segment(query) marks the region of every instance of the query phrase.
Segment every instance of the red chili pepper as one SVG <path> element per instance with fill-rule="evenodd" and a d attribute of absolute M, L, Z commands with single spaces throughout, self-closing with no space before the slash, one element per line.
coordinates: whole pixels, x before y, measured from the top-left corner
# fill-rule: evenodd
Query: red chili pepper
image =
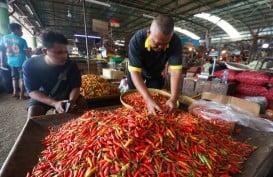
<path fill-rule="evenodd" d="M 44 138 L 43 144 L 47 147 L 42 151 L 38 162 L 31 172 L 26 175 L 31 176 L 83 176 L 90 173 L 86 170 L 97 169 L 92 171 L 93 176 L 107 176 L 114 174 L 129 176 L 194 176 L 198 177 L 205 176 L 219 176 L 228 174 L 238 173 L 247 157 L 256 149 L 254 147 L 234 139 L 228 134 L 219 130 L 219 126 L 216 126 L 210 122 L 195 117 L 190 114 L 177 110 L 168 116 L 161 114 L 149 116 L 144 112 L 135 111 L 124 108 L 108 111 L 98 111 L 92 110 L 77 119 L 72 120 L 65 123 L 57 129 L 50 128 L 50 134 Z"/>

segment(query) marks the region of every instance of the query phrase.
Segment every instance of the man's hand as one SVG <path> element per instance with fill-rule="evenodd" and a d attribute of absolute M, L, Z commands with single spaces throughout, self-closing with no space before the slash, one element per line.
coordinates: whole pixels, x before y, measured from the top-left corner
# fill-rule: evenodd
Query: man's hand
<path fill-rule="evenodd" d="M 146 102 L 148 113 L 149 114 L 156 114 L 156 111 L 163 112 L 159 105 L 152 99 L 151 98 L 146 101 Z"/>
<path fill-rule="evenodd" d="M 169 99 L 166 103 L 166 104 L 169 108 L 169 111 L 172 111 L 175 107 L 176 109 L 177 103 L 175 100 L 171 99 Z"/>
<path fill-rule="evenodd" d="M 54 107 L 58 113 L 64 113 L 65 111 L 65 107 L 64 109 L 65 104 L 69 101 L 67 100 L 60 100 L 62 101 L 57 101 L 54 103 Z"/>

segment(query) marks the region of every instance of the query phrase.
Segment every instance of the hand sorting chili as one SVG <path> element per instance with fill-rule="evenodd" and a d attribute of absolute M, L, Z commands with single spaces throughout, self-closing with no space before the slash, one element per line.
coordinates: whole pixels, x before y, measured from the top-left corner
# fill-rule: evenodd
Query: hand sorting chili
<path fill-rule="evenodd" d="M 38 163 L 34 167 L 32 171 L 27 174 L 28 177 L 41 176 L 85 177 L 106 176 L 117 177 L 121 176 L 136 177 L 140 176 L 197 177 L 207 176 L 212 177 L 228 177 L 239 172 L 244 162 L 247 158 L 256 148 L 232 138 L 229 134 L 219 131 L 219 127 L 213 125 L 209 122 L 176 109 L 172 114 L 147 115 L 148 113 L 132 110 L 123 107 L 114 110 L 106 111 L 100 111 L 92 110 L 77 118 L 63 124 L 60 128 L 56 129 L 51 128 L 49 133 L 42 142 L 46 148 L 42 151 Z"/>
<path fill-rule="evenodd" d="M 123 101 L 127 104 L 133 107 L 135 110 L 140 111 L 146 110 L 146 104 L 142 96 L 139 92 L 132 92 L 134 93 L 126 94 L 123 97 Z M 155 100 L 164 112 L 168 112 L 169 108 L 166 104 L 166 103 L 169 98 L 168 96 L 165 96 L 159 93 L 153 91 L 149 91 L 153 99 L 154 100 Z"/>

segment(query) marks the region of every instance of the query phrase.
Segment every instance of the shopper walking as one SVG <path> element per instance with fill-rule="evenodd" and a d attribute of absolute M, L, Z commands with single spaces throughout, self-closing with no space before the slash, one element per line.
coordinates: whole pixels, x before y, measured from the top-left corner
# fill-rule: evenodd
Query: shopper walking
<path fill-rule="evenodd" d="M 180 38 L 174 32 L 174 22 L 172 18 L 168 16 L 164 15 L 158 15 L 152 22 L 149 28 L 146 28 L 139 31 L 131 38 L 129 45 L 129 65 L 128 84 L 130 89 L 136 88 L 140 93 L 143 97 L 147 105 L 148 112 L 153 114 L 157 111 L 162 111 L 158 104 L 154 101 L 149 93 L 147 88 L 153 88 L 162 89 L 164 85 L 164 78 L 162 75 L 162 71 L 164 70 L 166 63 L 168 63 L 170 76 L 171 76 L 170 85 L 171 83 L 171 95 L 170 99 L 165 103 L 171 110 L 176 107 L 176 103 L 179 95 L 179 89 L 181 84 L 182 64 L 181 50 L 182 50 Z"/>

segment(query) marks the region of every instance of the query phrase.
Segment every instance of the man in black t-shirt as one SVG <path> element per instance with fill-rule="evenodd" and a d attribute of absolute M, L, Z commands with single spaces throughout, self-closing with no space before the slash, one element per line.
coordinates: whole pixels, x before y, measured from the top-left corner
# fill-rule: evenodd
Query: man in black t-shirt
<path fill-rule="evenodd" d="M 65 108 L 64 105 L 69 102 L 73 106 L 79 97 L 80 93 L 81 79 L 81 75 L 76 63 L 75 63 L 68 59 L 68 51 L 67 49 L 68 41 L 63 34 L 57 32 L 51 31 L 47 31 L 42 34 L 43 54 L 32 58 L 26 61 L 23 65 L 23 77 L 26 89 L 28 92 L 31 99 L 28 104 L 28 116 L 29 118 L 34 116 L 43 115 L 50 109 L 53 108 L 59 113 L 65 112 Z"/>
<path fill-rule="evenodd" d="M 129 45 L 129 65 L 128 84 L 130 89 L 136 88 L 140 93 L 143 97 L 147 105 L 148 112 L 154 114 L 156 110 L 158 111 L 162 111 L 158 104 L 154 101 L 149 93 L 147 88 L 153 88 L 162 89 L 164 84 L 164 79 L 161 74 L 167 63 L 169 67 L 169 71 L 171 78 L 171 95 L 170 99 L 165 104 L 170 107 L 170 111 L 176 106 L 176 102 L 179 96 L 179 89 L 181 81 L 182 68 L 181 45 L 181 41 L 179 37 L 174 32 L 174 23 L 171 17 L 164 15 L 160 15 L 154 19 L 151 25 L 148 29 L 143 29 L 137 32 L 131 39 Z"/>

